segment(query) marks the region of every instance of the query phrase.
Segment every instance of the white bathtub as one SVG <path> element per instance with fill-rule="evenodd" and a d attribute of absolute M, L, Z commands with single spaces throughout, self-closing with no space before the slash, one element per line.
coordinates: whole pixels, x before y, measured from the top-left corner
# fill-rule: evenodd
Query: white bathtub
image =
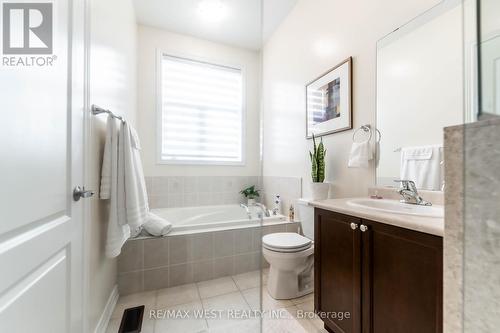
<path fill-rule="evenodd" d="M 259 212 L 261 211 L 259 207 L 251 207 L 252 219 L 249 219 L 246 210 L 238 205 L 217 205 L 213 206 L 204 206 L 154 209 L 150 211 L 155 214 L 163 218 L 172 223 L 173 227 L 169 235 L 189 234 L 193 233 L 234 229 L 253 227 L 264 225 L 271 225 L 286 222 L 285 216 L 281 215 L 268 217 L 264 217 L 262 221 L 257 217 Z"/>
<path fill-rule="evenodd" d="M 282 215 L 265 218 L 261 221 L 255 217 L 249 220 L 246 211 L 238 205 L 222 205 L 220 206 L 208 206 L 155 209 L 151 211 L 165 218 L 173 223 L 173 230 L 165 237 L 141 236 L 127 241 L 122 252 L 118 258 L 118 276 L 126 276 L 126 279 L 118 278 L 120 295 L 165 288 L 249 272 L 268 267 L 267 263 L 262 257 L 262 235 L 279 232 L 299 232 L 299 222 L 289 223 Z M 147 285 L 146 276 L 155 277 L 147 279 L 154 282 L 154 288 Z M 257 212 L 256 207 L 251 210 Z"/>

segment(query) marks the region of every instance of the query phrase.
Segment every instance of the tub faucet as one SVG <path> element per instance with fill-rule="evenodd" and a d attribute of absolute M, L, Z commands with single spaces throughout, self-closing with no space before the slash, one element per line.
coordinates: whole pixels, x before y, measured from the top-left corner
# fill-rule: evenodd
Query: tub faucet
<path fill-rule="evenodd" d="M 420 205 L 427 206 L 431 206 L 431 203 L 424 200 L 418 193 L 417 187 L 413 181 L 409 180 L 394 180 L 402 184 L 402 188 L 399 189 L 398 192 L 403 198 L 400 202 L 410 204 Z"/>
<path fill-rule="evenodd" d="M 260 207 L 262 211 L 261 216 L 258 217 L 260 218 L 262 217 L 262 213 L 265 217 L 270 217 L 271 215 L 269 211 L 266 207 L 266 206 L 260 203 L 254 203 L 255 206 Z"/>
<path fill-rule="evenodd" d="M 252 215 L 248 206 L 242 203 L 241 202 L 240 207 L 241 207 L 245 209 L 248 217 L 251 221 L 252 218 Z"/>

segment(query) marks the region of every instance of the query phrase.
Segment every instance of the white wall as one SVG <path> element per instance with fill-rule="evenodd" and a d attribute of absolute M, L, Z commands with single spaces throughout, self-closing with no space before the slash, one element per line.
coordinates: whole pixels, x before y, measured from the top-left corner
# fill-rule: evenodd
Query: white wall
<path fill-rule="evenodd" d="M 138 129 L 142 145 L 142 150 L 141 154 L 146 176 L 247 176 L 260 174 L 259 104 L 260 100 L 260 56 L 258 52 L 216 43 L 155 28 L 139 25 L 138 30 Z M 157 121 L 156 96 L 156 61 L 157 49 L 175 55 L 199 58 L 216 63 L 224 63 L 244 66 L 246 77 L 246 166 L 165 165 L 156 163 L 156 125 Z"/>
<path fill-rule="evenodd" d="M 303 177 L 305 185 L 310 181 L 310 164 L 308 154 L 312 142 L 305 139 L 305 84 L 350 56 L 353 56 L 353 100 L 354 126 L 358 127 L 364 124 L 375 124 L 376 41 L 440 1 L 438 0 L 403 1 L 398 0 L 363 1 L 322 0 L 299 0 L 296 6 L 264 47 L 263 58 L 264 151 L 263 162 L 263 176 Z M 367 186 L 375 184 L 375 175 L 374 168 L 364 169 L 347 169 L 348 154 L 352 141 L 352 130 L 323 137 L 327 150 L 327 161 L 326 180 L 333 183 L 333 197 L 342 197 L 367 194 Z M 304 197 L 310 195 L 307 184 L 304 188 Z"/>
<path fill-rule="evenodd" d="M 112 110 L 118 114 L 123 115 L 133 124 L 136 119 L 136 27 L 134 9 L 131 0 L 91 0 L 91 8 L 90 23 L 91 27 L 90 46 L 90 102 Z M 90 265 L 89 326 L 93 333 L 113 288 L 117 282 L 117 273 L 116 260 L 107 259 L 104 254 L 104 249 L 107 226 L 108 208 L 106 202 L 100 201 L 97 194 L 91 200 L 91 222 L 88 248 L 90 259 Z M 90 145 L 90 167 L 88 171 L 88 187 L 98 191 L 100 182 L 100 172 L 104 142 L 104 135 L 106 116 L 102 115 L 92 118 Z"/>
<path fill-rule="evenodd" d="M 378 50 L 377 95 L 377 128 L 381 131 L 383 139 L 380 144 L 380 159 L 377 171 L 377 184 L 395 186 L 394 179 L 399 179 L 401 154 L 393 151 L 397 148 L 427 145 L 443 145 L 443 128 L 463 123 L 463 79 L 462 6 L 457 4 L 453 7 L 435 8 L 432 17 L 426 16 L 426 22 L 414 22 L 420 26 L 408 27 L 408 30 L 401 29 L 382 41 Z"/>

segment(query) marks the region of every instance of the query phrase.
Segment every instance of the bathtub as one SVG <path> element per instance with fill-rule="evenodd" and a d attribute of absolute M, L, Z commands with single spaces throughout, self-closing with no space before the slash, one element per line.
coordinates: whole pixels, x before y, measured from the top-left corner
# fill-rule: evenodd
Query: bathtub
<path fill-rule="evenodd" d="M 261 222 L 257 215 L 262 212 L 259 207 L 251 207 L 250 210 L 252 217 L 250 220 L 245 209 L 238 205 L 215 205 L 213 206 L 181 207 L 177 208 L 168 208 L 152 209 L 151 212 L 167 220 L 173 225 L 172 230 L 167 236 L 197 233 L 233 229 L 237 229 L 277 224 L 286 222 L 285 216 L 281 215 L 277 215 L 263 218 Z"/>
<path fill-rule="evenodd" d="M 153 290 L 240 274 L 257 270 L 268 266 L 266 261 L 262 258 L 262 246 L 261 242 L 263 235 L 278 232 L 300 232 L 299 222 L 290 222 L 282 215 L 264 217 L 262 221 L 256 217 L 261 208 L 251 207 L 252 219 L 249 219 L 245 209 L 236 205 L 227 205 L 153 209 L 152 212 L 173 223 L 172 231 L 164 237 L 141 236 L 127 241 L 118 258 L 118 288 L 121 295 Z"/>

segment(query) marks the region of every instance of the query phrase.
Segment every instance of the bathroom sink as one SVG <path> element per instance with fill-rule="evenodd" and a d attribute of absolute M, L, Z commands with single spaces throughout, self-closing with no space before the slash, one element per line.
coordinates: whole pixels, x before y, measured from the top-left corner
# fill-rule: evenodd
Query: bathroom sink
<path fill-rule="evenodd" d="M 425 206 L 401 203 L 395 200 L 373 199 L 352 199 L 347 203 L 352 206 L 375 210 L 390 213 L 408 215 L 427 217 L 431 217 L 440 218 L 444 217 L 444 208 L 441 206 Z"/>

